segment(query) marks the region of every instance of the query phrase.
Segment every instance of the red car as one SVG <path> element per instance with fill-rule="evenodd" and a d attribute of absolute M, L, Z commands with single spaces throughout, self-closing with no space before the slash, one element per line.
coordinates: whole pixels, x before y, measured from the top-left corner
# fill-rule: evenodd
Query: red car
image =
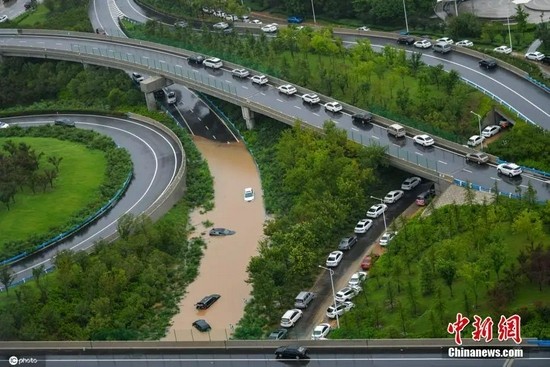
<path fill-rule="evenodd" d="M 365 256 L 365 257 L 361 263 L 361 268 L 364 270 L 369 270 L 372 264 L 372 259 L 370 255 Z"/>

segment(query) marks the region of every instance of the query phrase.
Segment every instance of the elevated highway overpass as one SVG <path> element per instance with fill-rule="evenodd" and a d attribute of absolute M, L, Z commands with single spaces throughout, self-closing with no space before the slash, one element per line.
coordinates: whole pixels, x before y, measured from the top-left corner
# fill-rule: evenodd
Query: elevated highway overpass
<path fill-rule="evenodd" d="M 529 184 L 535 189 L 539 200 L 547 200 L 550 196 L 550 189 L 544 179 L 527 174 L 514 180 L 497 175 L 494 165 L 484 166 L 471 165 L 465 162 L 464 155 L 474 150 L 436 137 L 436 147 L 424 148 L 413 143 L 411 136 L 421 132 L 407 127 L 407 139 L 394 140 L 386 134 L 386 127 L 393 122 L 377 115 L 374 124 L 366 126 L 354 125 L 351 120 L 351 114 L 362 111 L 355 107 L 343 103 L 345 113 L 334 114 L 327 112 L 320 106 L 304 105 L 298 96 L 287 97 L 278 93 L 276 87 L 287 82 L 270 77 L 269 86 L 259 87 L 246 79 L 238 80 L 231 77 L 230 69 L 239 66 L 226 62 L 223 70 L 212 70 L 188 65 L 187 58 L 191 52 L 173 47 L 142 41 L 86 33 L 34 30 L 2 29 L 0 33 L 0 56 L 29 57 L 62 60 L 91 64 L 141 72 L 147 75 L 156 75 L 242 107 L 245 118 L 252 127 L 254 113 L 259 113 L 291 125 L 298 119 L 309 127 L 321 129 L 325 121 L 332 120 L 340 128 L 346 130 L 349 138 L 363 145 L 379 144 L 387 147 L 387 153 L 391 164 L 439 183 L 462 183 L 469 182 L 489 191 L 497 183 L 500 191 L 511 196 L 519 190 L 525 191 Z M 298 95 L 312 91 L 298 87 Z M 321 96 L 322 102 L 332 101 L 329 97 Z"/>

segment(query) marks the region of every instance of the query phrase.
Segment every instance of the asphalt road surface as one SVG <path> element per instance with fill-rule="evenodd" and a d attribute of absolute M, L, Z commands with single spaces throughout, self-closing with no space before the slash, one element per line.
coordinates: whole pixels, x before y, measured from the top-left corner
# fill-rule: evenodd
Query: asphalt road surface
<path fill-rule="evenodd" d="M 303 103 L 299 96 L 288 96 L 280 94 L 274 85 L 257 86 L 248 79 L 237 79 L 232 77 L 229 70 L 212 70 L 188 65 L 184 57 L 139 46 L 119 44 L 111 44 L 111 41 L 97 40 L 79 40 L 77 45 L 71 37 L 59 36 L 44 36 L 0 34 L 0 44 L 24 47 L 37 47 L 60 50 L 78 50 L 109 55 L 113 54 L 130 55 L 127 59 L 143 60 L 150 65 L 167 65 L 163 68 L 172 68 L 176 74 L 198 80 L 205 84 L 214 85 L 228 93 L 291 116 L 314 126 L 321 127 L 326 120 L 333 120 L 338 127 L 347 131 L 350 138 L 365 145 L 378 144 L 388 146 L 389 154 L 402 158 L 413 164 L 435 170 L 440 174 L 444 174 L 491 189 L 497 181 L 500 192 L 515 193 L 518 189 L 524 191 L 530 183 L 537 192 L 538 199 L 542 201 L 550 198 L 550 188 L 542 179 L 526 174 L 512 179 L 498 175 L 494 166 L 480 166 L 467 164 L 463 156 L 438 146 L 425 148 L 414 143 L 411 136 L 397 141 L 390 138 L 383 127 L 376 125 L 363 128 L 353 125 L 349 113 L 329 113 L 320 105 L 309 106 Z"/>
<path fill-rule="evenodd" d="M 248 353 L 238 352 L 223 354 L 210 354 L 206 353 L 188 354 L 162 354 L 137 351 L 133 354 L 110 354 L 90 355 L 75 353 L 71 354 L 40 356 L 36 355 L 16 356 L 20 357 L 35 358 L 39 362 L 35 364 L 22 364 L 22 366 L 55 367 L 78 366 L 84 367 L 91 366 L 111 367 L 118 366 L 128 366 L 201 367 L 206 366 L 229 367 L 307 366 L 316 367 L 451 367 L 506 367 L 512 365 L 505 359 L 451 359 L 441 352 L 429 353 L 371 353 L 365 349 L 353 352 L 335 350 L 331 353 L 310 352 L 310 359 L 298 361 L 276 360 L 272 352 L 252 352 Z M 550 353 L 546 351 L 529 353 L 527 358 L 513 360 L 513 367 L 547 367 L 550 360 Z M 6 360 L 10 357 L 6 356 L 0 361 L 0 366 L 10 366 Z"/>
<path fill-rule="evenodd" d="M 15 282 L 32 275 L 32 268 L 43 264 L 47 270 L 51 265 L 52 259 L 58 251 L 68 249 L 80 251 L 90 248 L 95 242 L 116 232 L 116 226 L 118 218 L 128 212 L 138 215 L 154 204 L 170 184 L 182 163 L 182 157 L 176 144 L 169 135 L 153 127 L 134 121 L 119 118 L 85 115 L 62 115 L 76 120 L 76 128 L 90 129 L 111 137 L 117 145 L 126 148 L 131 155 L 134 166 L 134 177 L 126 193 L 116 205 L 102 217 L 73 236 L 56 246 L 21 261 L 11 267 L 16 276 Z M 54 116 L 40 116 L 28 117 L 2 119 L 11 124 L 27 126 L 53 122 Z"/>

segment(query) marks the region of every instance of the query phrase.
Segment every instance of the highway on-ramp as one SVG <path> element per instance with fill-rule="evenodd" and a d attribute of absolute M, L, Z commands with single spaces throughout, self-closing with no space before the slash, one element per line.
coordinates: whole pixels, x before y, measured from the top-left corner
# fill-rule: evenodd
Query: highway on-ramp
<path fill-rule="evenodd" d="M 56 246 L 29 257 L 15 264 L 11 268 L 16 277 L 14 282 L 32 276 L 32 268 L 43 264 L 47 270 L 52 264 L 52 259 L 58 251 L 69 249 L 79 251 L 89 249 L 96 241 L 114 234 L 117 228 L 117 219 L 125 213 L 140 214 L 155 204 L 173 181 L 182 163 L 182 153 L 177 144 L 170 135 L 163 131 L 150 125 L 126 118 L 89 115 L 62 115 L 76 121 L 76 128 L 90 129 L 111 137 L 118 146 L 125 148 L 129 151 L 134 165 L 134 177 L 125 194 L 115 206 L 103 216 L 70 238 Z M 7 123 L 23 126 L 31 126 L 41 124 L 52 123 L 55 116 L 29 116 L 14 118 L 3 118 Z"/>

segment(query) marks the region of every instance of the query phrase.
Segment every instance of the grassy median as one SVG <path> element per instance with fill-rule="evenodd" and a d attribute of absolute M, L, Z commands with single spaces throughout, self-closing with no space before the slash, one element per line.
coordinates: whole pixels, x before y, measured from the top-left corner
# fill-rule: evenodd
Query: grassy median
<path fill-rule="evenodd" d="M 47 231 L 51 228 L 61 226 L 69 220 L 74 214 L 93 201 L 98 194 L 97 190 L 103 182 L 107 163 L 104 152 L 97 150 L 91 150 L 80 144 L 48 138 L 13 138 L 8 138 L 16 143 L 23 142 L 29 145 L 38 153 L 43 152 L 44 156 L 41 161 L 41 168 L 49 165 L 45 157 L 50 156 L 55 156 L 63 158 L 59 167 L 59 176 L 55 179 L 53 188 L 48 188 L 44 193 L 40 187 L 34 195 L 28 187 L 18 192 L 15 197 L 15 202 L 9 211 L 5 206 L 0 206 L 0 226 L 1 230 L 0 243 L 0 250 L 7 242 L 22 240 Z M 0 146 L 4 144 L 7 138 L 0 138 Z"/>

